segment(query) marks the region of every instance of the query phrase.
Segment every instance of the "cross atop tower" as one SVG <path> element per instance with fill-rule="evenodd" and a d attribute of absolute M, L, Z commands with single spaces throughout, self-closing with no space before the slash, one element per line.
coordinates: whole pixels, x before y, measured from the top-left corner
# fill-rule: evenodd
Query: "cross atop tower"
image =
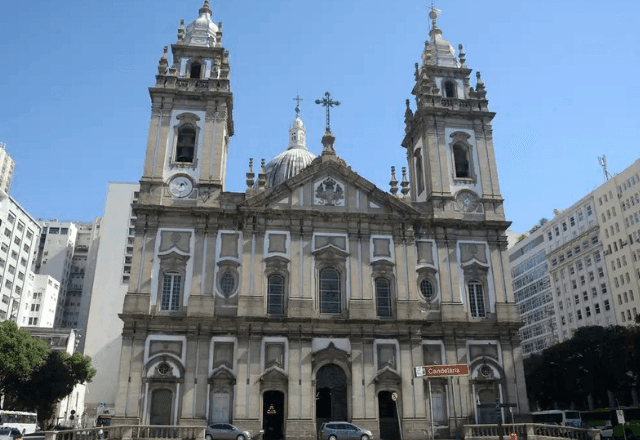
<path fill-rule="evenodd" d="M 297 101 L 297 104 L 295 110 L 297 116 L 300 112 L 300 106 L 299 108 L 300 101 L 301 101 L 304 99 L 299 97 L 299 94 L 297 94 L 297 95 L 293 100 Z"/>
<path fill-rule="evenodd" d="M 331 100 L 330 93 L 326 91 L 323 99 L 317 99 L 314 103 L 319 104 L 326 108 L 326 132 L 331 133 L 330 126 L 330 108 L 334 106 L 339 106 L 341 102 Z"/>

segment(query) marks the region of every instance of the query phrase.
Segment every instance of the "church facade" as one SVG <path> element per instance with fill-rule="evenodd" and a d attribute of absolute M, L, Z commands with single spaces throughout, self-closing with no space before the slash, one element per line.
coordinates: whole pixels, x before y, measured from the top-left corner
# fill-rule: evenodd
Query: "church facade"
<path fill-rule="evenodd" d="M 405 138 L 400 140 L 408 155 L 399 183 L 392 170 L 391 190 L 386 193 L 352 170 L 335 152 L 329 126 L 322 140 L 323 152 L 318 158 L 307 150 L 305 126 L 297 113 L 290 129 L 289 148 L 268 163 L 250 165 L 244 193 L 227 192 L 224 188 L 229 139 L 235 133 L 228 52 L 222 46 L 222 26 L 213 22 L 207 0 L 193 23 L 179 26 L 177 42 L 160 59 L 155 85 L 150 88 L 152 113 L 139 198 L 134 202 L 136 238 L 129 287 L 120 316 L 124 322 L 115 419 L 116 423 L 201 425 L 224 421 L 254 432 L 264 428 L 266 438 L 314 438 L 322 421 L 351 421 L 381 438 L 423 438 L 434 429 L 440 436 L 454 436 L 464 424 L 496 422 L 495 402 L 515 404 L 514 414 L 529 413 L 517 328 L 521 325 L 509 281 L 505 219 L 493 148 L 490 113 L 480 74 L 472 88 L 461 46 L 457 56 L 438 28 L 433 10 L 431 34 L 415 72 L 415 112 L 407 100 Z M 469 376 L 416 378 L 414 366 L 468 364 Z"/>

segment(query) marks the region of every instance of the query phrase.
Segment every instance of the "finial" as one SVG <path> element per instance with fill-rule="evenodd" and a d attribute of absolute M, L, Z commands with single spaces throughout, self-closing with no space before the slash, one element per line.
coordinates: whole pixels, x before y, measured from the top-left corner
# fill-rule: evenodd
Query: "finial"
<path fill-rule="evenodd" d="M 395 171 L 395 166 L 391 166 L 391 181 L 389 182 L 390 186 L 390 191 L 392 195 L 397 196 L 398 188 L 398 182 L 396 178 Z"/>
<path fill-rule="evenodd" d="M 204 0 L 204 4 L 203 5 L 199 10 L 199 14 L 207 13 L 212 16 L 212 12 L 209 6 L 209 0 Z"/>
<path fill-rule="evenodd" d="M 417 63 L 415 63 L 414 67 L 415 67 L 414 75 L 416 82 L 419 78 L 419 64 Z"/>
<path fill-rule="evenodd" d="M 163 50 L 163 54 L 160 59 L 159 61 L 158 68 L 158 75 L 162 75 L 166 74 L 168 66 L 168 55 L 167 57 L 168 50 L 168 46 L 164 46 Z"/>
<path fill-rule="evenodd" d="M 181 19 L 180 21 L 180 25 L 178 31 L 178 41 L 182 41 L 184 37 L 184 19 Z"/>
<path fill-rule="evenodd" d="M 254 184 L 254 179 L 255 175 L 252 168 L 253 168 L 253 158 L 249 158 L 249 169 L 247 173 L 246 174 L 246 181 L 247 189 L 249 189 L 253 188 Z"/>
<path fill-rule="evenodd" d="M 486 97 L 486 89 L 484 83 L 481 78 L 481 74 L 478 70 L 476 73 L 477 82 L 476 87 L 476 91 L 478 98 L 483 99 Z"/>
<path fill-rule="evenodd" d="M 461 44 L 458 45 L 459 53 L 459 60 L 462 67 L 465 67 L 466 57 L 466 55 L 463 50 L 463 45 Z"/>
<path fill-rule="evenodd" d="M 325 97 L 321 99 L 317 99 L 314 103 L 319 104 L 326 108 L 326 133 L 331 133 L 330 126 L 330 108 L 334 106 L 339 106 L 341 102 L 331 100 L 330 93 L 325 91 Z"/>
<path fill-rule="evenodd" d="M 297 104 L 295 108 L 296 116 L 297 117 L 299 116 L 300 110 L 300 106 L 299 108 L 300 101 L 301 101 L 304 99 L 299 97 L 299 94 L 297 94 L 297 95 L 293 100 L 297 101 Z"/>
<path fill-rule="evenodd" d="M 266 168 L 265 159 L 261 159 L 261 168 L 260 172 L 258 176 L 258 189 L 265 189 L 266 185 Z"/>
<path fill-rule="evenodd" d="M 411 128 L 411 124 L 413 119 L 414 114 L 413 113 L 410 106 L 410 100 L 406 98 L 405 122 L 405 133 L 409 132 Z"/>
<path fill-rule="evenodd" d="M 401 190 L 403 197 L 406 197 L 409 191 L 409 181 L 407 180 L 406 167 L 402 167 L 402 180 L 401 184 L 402 188 Z"/>

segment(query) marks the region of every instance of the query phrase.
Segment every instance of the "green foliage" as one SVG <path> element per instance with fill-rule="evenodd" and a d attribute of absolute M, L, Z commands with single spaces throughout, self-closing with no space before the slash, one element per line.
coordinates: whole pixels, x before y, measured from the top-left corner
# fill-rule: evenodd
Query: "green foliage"
<path fill-rule="evenodd" d="M 77 353 L 70 355 L 64 352 L 50 352 L 44 364 L 34 370 L 32 374 L 25 378 L 15 378 L 10 394 L 7 396 L 13 408 L 36 411 L 40 420 L 48 420 L 54 415 L 55 405 L 62 399 L 71 393 L 77 384 L 88 382 L 95 376 L 96 371 L 91 365 L 91 358 Z"/>
<path fill-rule="evenodd" d="M 608 407 L 607 391 L 612 391 L 616 397 L 620 396 L 632 387 L 637 387 L 640 374 L 640 328 L 613 326 L 605 328 L 597 326 L 578 328 L 573 338 L 544 350 L 542 354 L 535 355 L 525 360 L 525 374 L 530 397 L 534 398 L 542 408 L 552 409 L 556 405 L 562 408 L 569 408 L 571 404 L 575 404 L 580 408 L 587 408 L 587 397 L 591 396 L 597 403 Z"/>
<path fill-rule="evenodd" d="M 0 324 L 0 394 L 5 393 L 7 388 L 7 381 L 12 380 L 16 377 L 25 377 L 32 373 L 34 369 L 44 363 L 49 350 L 48 345 L 43 341 L 32 337 L 28 331 L 18 329 L 17 325 L 11 321 L 5 321 Z"/>

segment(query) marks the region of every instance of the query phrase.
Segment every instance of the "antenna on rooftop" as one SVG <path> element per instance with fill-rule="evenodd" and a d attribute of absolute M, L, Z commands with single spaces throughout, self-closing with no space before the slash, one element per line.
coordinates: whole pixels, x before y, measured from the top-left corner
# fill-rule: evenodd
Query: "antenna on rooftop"
<path fill-rule="evenodd" d="M 605 181 L 609 180 L 612 176 L 610 172 L 607 167 L 607 160 L 605 155 L 601 155 L 603 156 L 598 156 L 598 161 L 601 166 L 602 166 L 604 175 Z"/>

